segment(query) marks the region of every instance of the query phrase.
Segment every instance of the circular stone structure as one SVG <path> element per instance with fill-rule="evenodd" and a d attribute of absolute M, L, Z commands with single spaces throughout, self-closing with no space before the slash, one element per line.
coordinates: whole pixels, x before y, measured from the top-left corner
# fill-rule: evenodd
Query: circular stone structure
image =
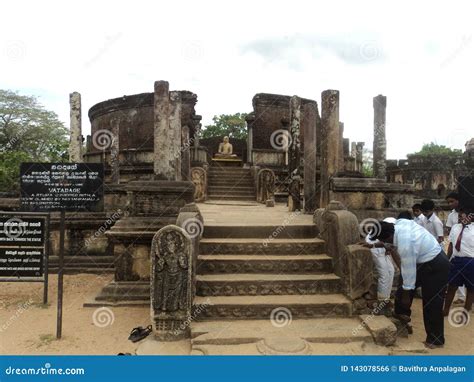
<path fill-rule="evenodd" d="M 127 162 L 152 162 L 152 155 L 136 155 L 140 152 L 153 152 L 154 142 L 154 93 L 143 93 L 106 100 L 91 107 L 88 114 L 91 125 L 91 136 L 87 139 L 86 161 L 96 161 L 92 158 L 111 150 L 105 142 L 111 139 L 101 141 L 101 137 L 112 137 L 114 125 L 118 124 L 119 134 L 119 149 L 121 153 L 128 151 L 134 152 L 133 158 L 127 158 Z M 181 120 L 181 125 L 189 127 L 190 139 L 194 138 L 195 133 L 202 116 L 196 115 L 194 107 L 197 102 L 197 95 L 188 91 L 179 91 L 182 103 Z"/>

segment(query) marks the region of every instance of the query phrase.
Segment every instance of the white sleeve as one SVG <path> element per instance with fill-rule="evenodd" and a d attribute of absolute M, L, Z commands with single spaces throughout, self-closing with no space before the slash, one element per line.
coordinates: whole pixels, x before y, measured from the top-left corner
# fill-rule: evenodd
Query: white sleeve
<path fill-rule="evenodd" d="M 444 233 L 442 221 L 438 220 L 434 222 L 434 226 L 437 238 L 438 237 L 444 237 Z"/>

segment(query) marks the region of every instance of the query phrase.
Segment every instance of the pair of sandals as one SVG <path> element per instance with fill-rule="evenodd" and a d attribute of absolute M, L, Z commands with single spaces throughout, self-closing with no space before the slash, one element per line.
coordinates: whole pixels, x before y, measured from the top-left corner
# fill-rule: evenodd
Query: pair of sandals
<path fill-rule="evenodd" d="M 152 331 L 152 326 L 150 325 L 145 328 L 141 327 L 141 326 L 133 328 L 128 338 L 128 340 L 129 340 L 135 343 L 142 340 L 148 336 Z"/>

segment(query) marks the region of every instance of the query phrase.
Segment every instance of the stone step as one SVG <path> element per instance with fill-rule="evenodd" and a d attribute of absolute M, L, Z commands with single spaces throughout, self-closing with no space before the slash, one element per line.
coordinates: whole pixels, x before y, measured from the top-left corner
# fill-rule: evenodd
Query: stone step
<path fill-rule="evenodd" d="M 227 180 L 223 179 L 219 179 L 211 180 L 208 183 L 208 188 L 216 186 L 217 187 L 255 187 L 255 184 L 253 180 L 247 179 L 236 178 L 232 178 Z"/>
<path fill-rule="evenodd" d="M 253 186 L 241 186 L 239 185 L 231 188 L 234 190 L 239 191 L 244 191 L 255 192 L 255 187 Z M 211 185 L 207 188 L 214 190 L 223 190 L 227 191 L 230 187 L 227 185 Z"/>
<path fill-rule="evenodd" d="M 318 255 L 295 255 L 291 256 L 281 255 L 202 255 L 198 256 L 197 274 L 204 274 L 231 273 L 281 273 L 285 274 L 304 273 L 318 274 L 323 273 L 329 273 L 333 271 L 332 260 L 330 257 L 324 254 Z"/>
<path fill-rule="evenodd" d="M 325 243 L 322 239 L 314 238 L 303 239 L 301 238 L 294 239 L 282 238 L 272 239 L 244 238 L 203 238 L 200 242 L 200 254 L 256 254 L 281 255 L 310 254 L 321 254 L 325 253 Z"/>
<path fill-rule="evenodd" d="M 255 195 L 251 196 L 233 195 L 208 195 L 208 197 L 210 201 L 227 200 L 231 200 L 250 201 L 255 201 L 256 199 Z"/>
<path fill-rule="evenodd" d="M 70 274 L 68 275 L 77 274 L 110 274 L 115 272 L 115 268 L 113 267 L 96 267 L 92 268 L 84 267 L 78 267 L 74 268 L 72 267 L 68 267 L 63 270 L 63 274 Z M 50 274 L 57 274 L 59 270 L 57 267 L 52 267 L 48 269 L 48 270 Z"/>
<path fill-rule="evenodd" d="M 112 282 L 108 284 L 102 289 L 100 293 L 95 299 L 96 302 L 110 302 L 112 303 L 118 301 L 149 301 L 150 297 L 150 282 L 132 282 L 134 281 L 125 282 Z"/>
<path fill-rule="evenodd" d="M 66 256 L 64 259 L 64 273 L 70 274 L 85 273 L 92 273 L 96 274 L 105 273 L 113 273 L 115 269 L 114 260 L 114 256 Z M 59 266 L 59 260 L 58 256 L 50 256 L 48 264 L 49 273 L 57 273 Z"/>
<path fill-rule="evenodd" d="M 351 313 L 351 303 L 343 294 L 327 294 L 323 295 L 317 294 L 315 295 L 241 296 L 195 297 L 194 302 L 194 310 L 193 315 L 197 321 L 219 320 L 254 319 L 269 319 L 274 316 L 276 321 L 281 320 L 282 316 L 291 317 L 292 319 L 307 318 L 349 316 Z"/>
<path fill-rule="evenodd" d="M 243 273 L 241 274 L 208 274 L 196 276 L 196 292 L 198 296 L 241 296 L 246 295 L 248 296 L 285 295 L 326 294 L 341 293 L 341 281 L 339 277 L 333 273 L 327 274 L 279 274 L 257 273 Z"/>
<path fill-rule="evenodd" d="M 301 338 L 311 343 L 328 343 L 373 342 L 371 333 L 361 325 L 359 317 L 350 317 L 346 318 L 338 317 L 326 318 L 300 319 L 281 321 L 268 319 L 256 320 L 213 321 L 191 322 L 192 345 L 233 345 L 258 342 L 266 338 Z"/>
<path fill-rule="evenodd" d="M 298 225 L 283 225 L 286 221 L 282 221 L 282 226 L 269 225 L 249 226 L 226 226 L 218 225 L 220 226 L 205 225 L 204 234 L 204 238 L 259 238 L 272 240 L 276 238 L 293 238 L 309 238 L 316 237 L 318 233 L 318 228 L 314 225 L 304 224 Z"/>
<path fill-rule="evenodd" d="M 221 189 L 217 189 L 217 190 L 212 187 L 211 186 L 208 190 L 208 194 L 209 196 L 216 195 L 231 195 L 240 196 L 238 195 L 256 197 L 256 193 L 252 190 L 240 190 L 233 188 Z"/>

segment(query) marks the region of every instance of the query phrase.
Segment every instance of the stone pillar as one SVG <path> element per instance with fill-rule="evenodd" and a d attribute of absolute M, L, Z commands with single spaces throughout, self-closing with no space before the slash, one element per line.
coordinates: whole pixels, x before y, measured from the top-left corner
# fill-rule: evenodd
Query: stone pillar
<path fill-rule="evenodd" d="M 69 162 L 83 162 L 82 151 L 82 128 L 81 105 L 81 96 L 79 92 L 74 92 L 70 94 L 70 132 L 69 155 Z"/>
<path fill-rule="evenodd" d="M 182 126 L 182 145 L 181 150 L 182 148 L 181 161 L 181 175 L 183 180 L 190 180 L 190 145 L 191 145 L 190 141 L 189 130 L 188 126 Z"/>
<path fill-rule="evenodd" d="M 351 156 L 353 159 L 353 166 L 352 170 L 354 171 L 357 171 L 357 162 L 356 158 L 357 154 L 356 142 L 351 142 Z"/>
<path fill-rule="evenodd" d="M 339 172 L 343 172 L 344 170 L 344 159 L 343 144 L 344 124 L 343 122 L 339 122 L 339 155 L 338 170 Z"/>
<path fill-rule="evenodd" d="M 300 163 L 300 130 L 301 108 L 301 99 L 297 96 L 293 96 L 290 100 L 290 132 L 291 140 L 289 148 L 289 170 L 290 176 L 293 174 L 298 174 Z"/>
<path fill-rule="evenodd" d="M 321 146 L 321 197 L 320 208 L 325 208 L 329 202 L 330 186 L 330 181 L 332 177 L 336 175 L 339 167 L 339 148 L 340 144 L 339 121 L 339 91 L 335 90 L 326 90 L 322 92 L 322 111 L 321 118 L 322 130 L 321 135 L 322 139 Z"/>
<path fill-rule="evenodd" d="M 386 97 L 382 95 L 379 95 L 373 98 L 374 116 L 374 129 L 373 152 L 373 163 L 374 177 L 382 179 L 386 179 L 386 135 L 385 131 L 386 127 Z"/>
<path fill-rule="evenodd" d="M 365 143 L 363 142 L 357 142 L 356 145 L 356 171 L 362 172 L 363 168 L 363 150 Z"/>
<path fill-rule="evenodd" d="M 181 105 L 179 92 L 169 92 L 169 83 L 165 81 L 156 81 L 154 88 L 154 172 L 156 180 L 166 180 L 175 181 L 181 179 L 181 156 L 180 152 L 181 146 Z"/>
<path fill-rule="evenodd" d="M 114 118 L 110 121 L 111 127 L 111 131 L 112 135 L 110 147 L 110 157 L 109 164 L 111 168 L 111 183 L 116 184 L 120 184 L 120 174 L 119 151 L 119 136 L 120 118 Z"/>
<path fill-rule="evenodd" d="M 304 106 L 303 110 L 306 122 L 304 125 L 303 137 L 304 135 L 304 213 L 314 213 L 319 203 L 316 199 L 316 173 L 317 155 L 316 136 L 317 118 L 318 112 L 316 103 L 309 103 Z"/>
<path fill-rule="evenodd" d="M 246 121 L 248 135 L 247 133 L 247 162 L 249 165 L 251 164 L 253 160 L 252 158 L 253 142 L 253 127 L 251 122 L 250 124 Z"/>

